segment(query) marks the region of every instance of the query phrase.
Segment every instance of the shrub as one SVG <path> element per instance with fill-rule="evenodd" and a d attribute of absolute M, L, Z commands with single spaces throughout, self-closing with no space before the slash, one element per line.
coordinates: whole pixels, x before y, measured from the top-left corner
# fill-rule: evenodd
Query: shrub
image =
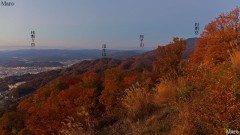
<path fill-rule="evenodd" d="M 62 122 L 63 128 L 59 133 L 62 135 L 84 135 L 83 129 L 82 127 L 83 125 L 79 122 L 78 122 L 72 117 L 68 116 L 65 120 L 65 122 Z"/>
<path fill-rule="evenodd" d="M 80 107 L 79 111 L 76 116 L 72 117 L 71 116 L 67 116 L 67 118 L 63 121 L 65 122 L 61 122 L 62 124 L 62 129 L 59 133 L 62 135 L 84 135 L 93 134 L 93 125 L 90 121 L 90 116 L 87 109 L 86 108 L 82 106 L 83 107 Z"/>
<path fill-rule="evenodd" d="M 240 51 L 236 50 L 234 50 L 232 54 L 230 56 L 232 64 L 232 66 L 236 73 L 238 78 L 240 79 Z"/>
<path fill-rule="evenodd" d="M 166 82 L 163 82 L 159 84 L 156 88 L 155 100 L 153 101 L 157 104 L 161 104 L 159 105 L 169 103 L 176 101 L 176 84 L 174 82 L 170 81 Z"/>
<path fill-rule="evenodd" d="M 153 104 L 153 99 L 154 95 L 148 92 L 138 83 L 135 84 L 137 85 L 131 85 L 133 86 L 125 90 L 126 94 L 122 101 L 123 108 L 125 108 L 127 112 L 127 115 L 129 119 L 134 121 L 139 120 L 145 118 L 145 117 L 150 115 L 154 110 L 156 108 L 154 102 Z"/>

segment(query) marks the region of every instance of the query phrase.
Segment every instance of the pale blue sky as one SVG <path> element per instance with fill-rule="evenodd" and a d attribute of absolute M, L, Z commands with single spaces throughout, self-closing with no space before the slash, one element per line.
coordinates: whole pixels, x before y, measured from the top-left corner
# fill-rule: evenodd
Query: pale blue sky
<path fill-rule="evenodd" d="M 101 45 L 106 42 L 108 49 L 140 49 L 139 44 L 139 35 L 144 34 L 145 36 L 144 41 L 146 49 L 154 49 L 159 44 L 163 45 L 169 42 L 176 36 L 185 38 L 194 37 L 194 22 L 200 22 L 200 30 L 203 30 L 204 26 L 220 14 L 228 12 L 238 6 L 240 6 L 240 0 L 12 0 L 15 5 L 11 7 L 0 6 L 0 49 L 16 48 L 21 49 L 30 47 L 31 40 L 30 35 L 31 29 L 36 31 L 36 48 L 81 49 L 101 49 Z"/>

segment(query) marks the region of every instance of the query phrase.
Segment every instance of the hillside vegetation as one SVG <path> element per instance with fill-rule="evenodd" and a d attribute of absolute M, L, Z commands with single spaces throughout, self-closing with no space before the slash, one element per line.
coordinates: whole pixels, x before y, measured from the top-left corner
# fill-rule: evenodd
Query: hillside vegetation
<path fill-rule="evenodd" d="M 0 134 L 3 135 L 46 135 L 50 134 L 73 135 L 86 135 L 90 134 L 105 135 L 119 134 L 134 135 L 143 135 L 147 134 L 154 135 L 168 134 L 173 135 L 226 134 L 226 129 L 240 130 L 240 59 L 239 36 L 240 24 L 238 23 L 240 9 L 236 8 L 228 13 L 222 14 L 206 25 L 200 39 L 198 40 L 196 49 L 191 57 L 187 60 L 183 60 L 183 54 L 186 47 L 186 40 L 179 38 L 173 38 L 172 42 L 165 46 L 159 46 L 154 52 L 154 58 L 150 57 L 146 59 L 137 58 L 127 59 L 123 61 L 108 58 L 89 61 L 84 61 L 85 64 L 77 64 L 61 72 L 61 76 L 57 77 L 48 83 L 41 87 L 34 93 L 27 96 L 12 109 L 4 113 L 0 119 Z"/>

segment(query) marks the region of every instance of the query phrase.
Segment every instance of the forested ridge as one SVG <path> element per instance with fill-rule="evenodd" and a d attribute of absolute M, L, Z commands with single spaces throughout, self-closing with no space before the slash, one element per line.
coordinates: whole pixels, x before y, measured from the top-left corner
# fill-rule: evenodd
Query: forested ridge
<path fill-rule="evenodd" d="M 0 135 L 29 135 L 68 134 L 72 135 L 91 134 L 103 135 L 122 134 L 136 135 L 147 134 L 168 134 L 172 135 L 187 134 L 226 134 L 226 129 L 240 130 L 240 51 L 239 44 L 240 40 L 239 8 L 236 8 L 229 12 L 220 15 L 206 25 L 203 32 L 197 42 L 196 48 L 191 56 L 185 55 L 187 46 L 186 40 L 182 38 L 174 37 L 171 43 L 165 46 L 159 45 L 157 49 L 141 56 L 137 56 L 122 60 L 107 58 L 92 60 L 87 60 L 60 71 L 51 80 L 45 81 L 36 91 L 26 95 L 24 99 L 19 102 L 12 105 L 11 109 L 5 112 L 0 119 Z"/>

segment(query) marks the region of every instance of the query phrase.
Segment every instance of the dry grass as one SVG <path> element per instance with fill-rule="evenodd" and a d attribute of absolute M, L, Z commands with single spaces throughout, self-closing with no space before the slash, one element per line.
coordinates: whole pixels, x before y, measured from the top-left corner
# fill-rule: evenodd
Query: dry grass
<path fill-rule="evenodd" d="M 156 93 L 155 95 L 154 102 L 159 105 L 175 102 L 176 100 L 176 84 L 174 82 L 170 81 L 166 82 L 163 82 L 158 85 L 156 89 Z"/>
<path fill-rule="evenodd" d="M 84 131 L 82 127 L 83 127 L 83 125 L 72 117 L 68 116 L 65 120 L 65 122 L 62 122 L 63 128 L 60 132 L 61 135 L 84 135 Z"/>
<path fill-rule="evenodd" d="M 141 119 L 142 119 L 148 116 L 154 111 L 155 107 L 155 106 L 152 100 L 153 100 L 153 94 L 152 94 L 148 92 L 141 86 L 137 83 L 138 84 L 134 85 L 128 89 L 126 89 L 126 95 L 122 101 L 122 104 L 124 108 L 125 108 L 127 112 L 128 118 L 134 121 Z"/>
<path fill-rule="evenodd" d="M 189 105 L 185 104 L 184 106 L 180 107 L 181 108 L 179 113 L 178 116 L 175 121 L 173 130 L 171 130 L 170 134 L 173 135 L 185 135 L 196 134 L 194 125 L 189 121 L 193 118 L 192 117 L 189 112 Z"/>
<path fill-rule="evenodd" d="M 89 120 L 90 120 L 89 114 L 85 107 L 80 107 L 79 112 L 76 117 L 67 116 L 67 117 L 62 124 L 62 129 L 59 133 L 59 134 L 64 135 L 88 135 L 93 134 L 92 125 Z"/>
<path fill-rule="evenodd" d="M 147 90 L 142 87 L 139 83 L 137 83 L 131 87 L 125 90 L 126 94 L 121 102 L 122 107 L 119 112 L 114 113 L 120 118 L 115 118 L 115 115 L 112 116 L 106 113 L 106 122 L 98 122 L 102 127 L 97 128 L 95 124 L 95 130 L 93 126 L 93 128 L 87 128 L 91 126 L 86 126 L 87 120 L 88 115 L 86 110 L 82 109 L 79 114 L 80 119 L 81 118 L 85 117 L 84 121 L 80 120 L 77 118 L 68 117 L 63 124 L 64 126 L 61 132 L 62 135 L 73 135 L 80 134 L 78 135 L 91 134 L 106 134 L 104 135 L 113 134 L 117 134 L 115 135 L 121 134 L 142 135 L 146 134 L 153 135 L 157 134 L 161 135 L 164 134 L 168 134 L 172 129 L 179 112 L 178 113 L 178 108 L 176 102 L 176 91 L 178 84 L 171 81 L 159 84 L 156 88 L 151 90 Z M 88 132 L 89 129 L 96 132 Z"/>
<path fill-rule="evenodd" d="M 169 132 L 172 128 L 174 121 L 178 113 L 176 105 L 176 88 L 175 83 L 174 83 L 170 81 L 169 82 L 160 84 L 154 89 L 150 91 L 145 89 L 138 84 L 134 85 L 130 88 L 126 90 L 126 95 L 122 102 L 123 106 L 125 109 L 127 113 L 127 117 L 123 120 L 128 126 L 128 131 L 125 131 L 125 133 L 129 133 L 133 135 L 137 134 L 138 135 L 148 134 L 151 135 L 160 134 L 165 134 Z"/>

